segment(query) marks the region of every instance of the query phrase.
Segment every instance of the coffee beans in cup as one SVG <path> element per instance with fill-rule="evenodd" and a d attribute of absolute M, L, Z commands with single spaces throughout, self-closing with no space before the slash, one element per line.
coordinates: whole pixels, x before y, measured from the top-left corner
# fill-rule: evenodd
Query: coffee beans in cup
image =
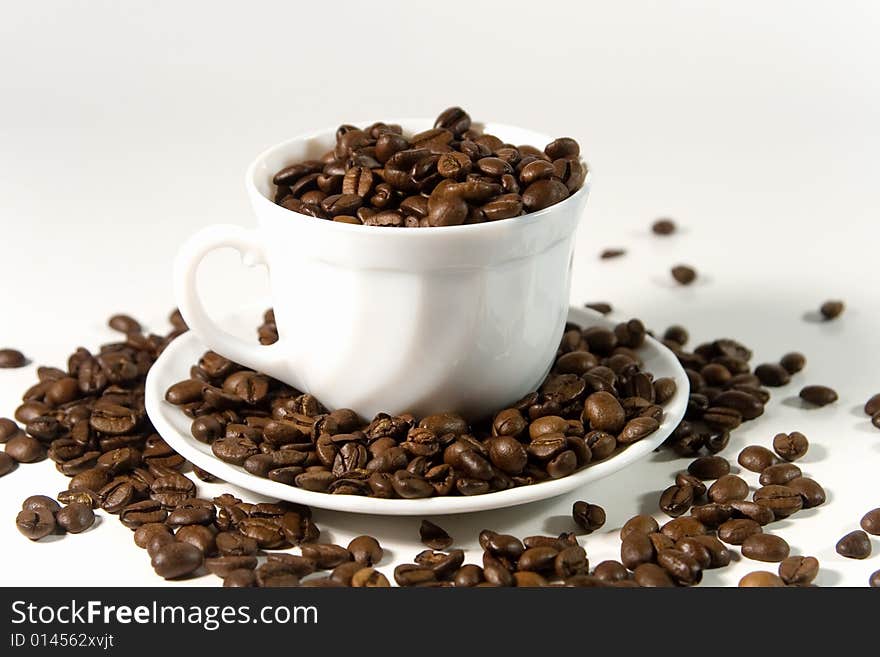
<path fill-rule="evenodd" d="M 289 164 L 274 174 L 275 202 L 289 210 L 315 218 L 351 224 L 384 227 L 438 227 L 499 221 L 542 210 L 562 201 L 581 188 L 588 174 L 577 141 L 564 136 L 542 147 L 509 144 L 474 127 L 468 114 L 459 107 L 450 107 L 438 116 L 432 129 L 405 136 L 400 125 L 377 123 L 361 128 L 351 125 L 339 126 L 334 147 L 317 159 Z"/>

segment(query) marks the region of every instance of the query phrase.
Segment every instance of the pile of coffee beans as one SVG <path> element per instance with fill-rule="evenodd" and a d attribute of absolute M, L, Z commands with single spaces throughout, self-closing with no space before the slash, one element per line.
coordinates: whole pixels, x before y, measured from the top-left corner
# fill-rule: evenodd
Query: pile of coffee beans
<path fill-rule="evenodd" d="M 533 146 L 509 144 L 472 126 L 470 116 L 460 107 L 450 107 L 438 115 L 433 129 L 407 136 L 398 124 L 375 123 L 362 129 L 348 124 L 337 129 L 335 147 L 317 159 L 287 165 L 273 176 L 276 203 L 295 212 L 322 219 L 352 224 L 386 227 L 433 227 L 492 222 L 542 210 L 568 198 L 583 186 L 587 173 L 577 141 L 567 137 L 556 139 L 542 149 Z"/>
<path fill-rule="evenodd" d="M 193 419 L 191 433 L 197 440 L 211 445 L 215 457 L 255 475 L 315 492 L 407 499 L 451 495 L 477 495 L 564 477 L 587 465 L 605 459 L 656 431 L 663 417 L 663 406 L 677 391 L 673 379 L 655 378 L 643 368 L 638 352 L 647 334 L 642 322 L 634 318 L 611 329 L 567 325 L 554 367 L 540 389 L 483 421 L 471 422 L 452 412 L 423 416 L 380 414 L 366 421 L 349 409 L 328 410 L 316 399 L 262 374 L 244 368 L 215 353 L 207 351 L 190 370 L 191 378 L 171 385 L 165 398 Z M 270 310 L 258 332 L 265 343 L 277 335 Z"/>

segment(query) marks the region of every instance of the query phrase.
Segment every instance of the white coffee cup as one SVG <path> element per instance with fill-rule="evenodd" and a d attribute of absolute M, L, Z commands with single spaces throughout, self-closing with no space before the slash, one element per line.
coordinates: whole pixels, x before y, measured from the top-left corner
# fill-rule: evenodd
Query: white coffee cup
<path fill-rule="evenodd" d="M 368 420 L 378 412 L 424 414 L 452 409 L 474 419 L 506 406 L 538 387 L 550 369 L 563 331 L 568 310 L 574 237 L 588 195 L 590 179 L 566 200 L 540 211 L 516 218 L 480 224 L 431 228 L 379 228 L 328 221 L 301 215 L 273 203 L 272 175 L 286 165 L 322 155 L 335 144 L 334 128 L 292 139 L 263 151 L 248 168 L 245 183 L 259 226 L 253 230 L 234 225 L 213 225 L 195 234 L 181 247 L 175 266 L 176 301 L 187 324 L 209 348 L 236 362 L 276 378 L 313 395 L 330 408 L 351 408 Z M 196 289 L 196 271 L 205 254 L 222 246 L 238 249 L 247 264 L 268 264 L 273 304 L 280 340 L 268 346 L 243 341 L 218 327 L 207 315 Z M 506 125 L 484 124 L 483 129 L 509 143 L 543 146 L 553 140 L 546 135 Z M 432 120 L 398 120 L 407 135 L 433 127 Z"/>

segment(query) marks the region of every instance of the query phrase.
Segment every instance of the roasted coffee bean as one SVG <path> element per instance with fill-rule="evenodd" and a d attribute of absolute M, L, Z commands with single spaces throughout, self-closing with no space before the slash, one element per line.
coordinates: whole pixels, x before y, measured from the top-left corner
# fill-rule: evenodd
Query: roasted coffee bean
<path fill-rule="evenodd" d="M 215 518 L 215 509 L 213 504 L 209 500 L 189 499 L 181 502 L 170 512 L 166 521 L 168 525 L 176 526 L 191 525 L 208 525 L 212 524 Z"/>
<path fill-rule="evenodd" d="M 790 374 L 794 374 L 800 372 L 804 367 L 806 363 L 806 359 L 804 355 L 798 352 L 791 352 L 784 355 L 780 360 L 780 365 Z"/>
<path fill-rule="evenodd" d="M 629 573 L 626 567 L 619 562 L 612 560 L 606 560 L 596 565 L 593 571 L 593 576 L 602 581 L 609 583 L 621 581 L 629 579 Z"/>
<path fill-rule="evenodd" d="M 554 562 L 553 570 L 555 575 L 562 578 L 566 578 L 578 575 L 586 575 L 589 571 L 589 563 L 584 549 L 580 546 L 571 546 L 558 552 Z"/>
<path fill-rule="evenodd" d="M 730 507 L 732 517 L 737 518 L 744 518 L 753 520 L 763 527 L 775 520 L 775 515 L 771 509 L 765 506 L 760 505 L 755 502 L 742 500 L 742 501 L 734 500 L 727 505 Z"/>
<path fill-rule="evenodd" d="M 674 280 L 681 285 L 690 285 L 696 279 L 697 275 L 696 271 L 692 267 L 685 265 L 676 265 L 671 270 L 671 274 Z"/>
<path fill-rule="evenodd" d="M 681 472 L 676 474 L 675 481 L 676 485 L 681 486 L 690 486 L 693 490 L 693 495 L 694 499 L 704 497 L 707 491 L 707 486 L 698 478 L 686 472 Z"/>
<path fill-rule="evenodd" d="M 652 516 L 641 514 L 632 517 L 623 525 L 619 533 L 621 541 L 625 540 L 627 536 L 634 532 L 639 532 L 647 535 L 654 532 L 658 532 L 660 528 L 656 520 Z"/>
<path fill-rule="evenodd" d="M 95 515 L 91 506 L 78 502 L 74 502 L 60 509 L 56 515 L 55 519 L 59 527 L 69 533 L 74 534 L 80 533 L 91 527 L 94 523 L 95 519 Z"/>
<path fill-rule="evenodd" d="M 18 368 L 23 367 L 27 364 L 27 360 L 22 352 L 14 349 L 6 348 L 0 350 L 0 368 Z"/>
<path fill-rule="evenodd" d="M 802 473 L 800 469 L 795 465 L 791 463 L 780 463 L 768 467 L 761 471 L 759 482 L 762 485 L 769 485 L 774 484 L 781 485 L 785 485 L 794 479 L 801 477 Z"/>
<path fill-rule="evenodd" d="M 652 232 L 657 235 L 665 236 L 674 233 L 676 230 L 676 226 L 673 220 L 666 218 L 661 218 L 652 223 Z"/>
<path fill-rule="evenodd" d="M 421 542 L 425 545 L 435 550 L 443 550 L 452 545 L 453 541 L 452 537 L 441 527 L 427 520 L 422 520 L 419 531 Z"/>
<path fill-rule="evenodd" d="M 725 458 L 718 456 L 705 456 L 698 458 L 689 464 L 688 468 L 688 472 L 695 477 L 702 480 L 707 480 L 718 479 L 730 472 L 730 467 L 729 463 Z"/>
<path fill-rule="evenodd" d="M 30 436 L 20 432 L 9 439 L 5 446 L 5 454 L 18 463 L 31 463 L 39 461 L 46 457 L 46 452 L 39 440 Z"/>
<path fill-rule="evenodd" d="M 636 583 L 641 587 L 671 587 L 675 585 L 666 569 L 655 563 L 646 562 L 639 565 L 634 569 L 633 577 Z"/>
<path fill-rule="evenodd" d="M 318 569 L 331 569 L 336 567 L 343 563 L 354 560 L 351 552 L 341 546 L 333 544 L 310 543 L 302 546 L 302 556 L 315 562 Z"/>
<path fill-rule="evenodd" d="M 383 555 L 383 551 L 377 540 L 370 536 L 363 535 L 355 538 L 350 542 L 347 549 L 352 554 L 354 561 L 362 566 L 373 566 L 377 564 L 381 561 Z"/>
<path fill-rule="evenodd" d="M 823 303 L 820 307 L 820 312 L 825 319 L 828 320 L 834 319 L 841 315 L 844 310 L 845 306 L 844 302 L 839 300 L 830 300 Z"/>
<path fill-rule="evenodd" d="M 582 501 L 577 501 L 573 503 L 572 512 L 572 517 L 574 521 L 584 532 L 588 534 L 600 528 L 605 524 L 606 518 L 606 514 L 603 508 L 597 505 Z"/>
<path fill-rule="evenodd" d="M 698 536 L 706 534 L 708 530 L 701 522 L 695 518 L 690 516 L 682 516 L 684 517 L 674 518 L 663 525 L 660 530 L 663 535 L 675 542 L 685 537 Z"/>
<path fill-rule="evenodd" d="M 831 388 L 821 385 L 809 385 L 802 388 L 799 394 L 800 398 L 812 405 L 819 406 L 825 406 L 838 400 L 837 392 Z"/>
<path fill-rule="evenodd" d="M 120 522 L 130 529 L 135 530 L 145 524 L 164 522 L 167 516 L 167 512 L 160 503 L 153 500 L 146 500 L 130 504 L 120 512 Z"/>
<path fill-rule="evenodd" d="M 386 588 L 391 586 L 384 574 L 370 567 L 362 567 L 355 572 L 351 579 L 351 586 L 359 588 L 364 587 L 375 588 L 379 587 Z"/>
<path fill-rule="evenodd" d="M 726 543 L 736 545 L 741 545 L 748 537 L 762 532 L 761 526 L 756 521 L 749 519 L 732 519 L 724 523 L 718 527 L 718 537 Z"/>
<path fill-rule="evenodd" d="M 654 417 L 639 417 L 631 420 L 626 424 L 618 436 L 617 441 L 623 445 L 627 445 L 642 439 L 654 432 L 659 428 L 660 424 Z"/>
<path fill-rule="evenodd" d="M 21 430 L 14 420 L 7 418 L 0 418 L 0 443 L 7 443 L 9 439 L 19 434 Z"/>
<path fill-rule="evenodd" d="M 225 578 L 235 571 L 242 570 L 253 571 L 256 567 L 258 562 L 256 557 L 252 556 L 222 556 L 205 559 L 204 564 L 206 569 L 213 574 L 221 578 Z"/>
<path fill-rule="evenodd" d="M 782 578 L 775 574 L 767 571 L 754 571 L 742 577 L 739 582 L 738 587 L 759 587 L 763 588 L 772 587 L 784 587 L 785 583 Z"/>
<path fill-rule="evenodd" d="M 672 579 L 680 585 L 687 586 L 691 586 L 700 582 L 702 578 L 702 570 L 699 564 L 694 557 L 681 550 L 675 549 L 663 549 L 658 552 L 657 557 L 657 561 L 658 565 L 665 569 Z"/>
<path fill-rule="evenodd" d="M 430 568 L 426 568 L 418 564 L 400 564 L 394 570 L 394 578 L 397 584 L 402 587 L 417 586 L 437 581 L 436 576 Z"/>
<path fill-rule="evenodd" d="M 197 525 L 185 525 L 180 528 L 175 535 L 175 541 L 188 543 L 196 547 L 206 556 L 212 556 L 217 553 L 216 538 L 216 531 L 213 526 Z"/>
<path fill-rule="evenodd" d="M 554 178 L 537 180 L 526 187 L 522 194 L 523 205 L 528 212 L 534 212 L 544 209 L 561 201 L 568 197 L 569 191 L 565 184 Z"/>
<path fill-rule="evenodd" d="M 123 314 L 117 314 L 110 317 L 108 321 L 108 327 L 125 334 L 136 333 L 140 333 L 142 328 L 139 322 L 130 316 Z"/>
<path fill-rule="evenodd" d="M 742 555 L 750 559 L 768 562 L 780 562 L 788 557 L 790 549 L 788 543 L 780 537 L 774 535 L 761 533 L 756 533 L 749 536 L 742 542 L 741 547 Z"/>
<path fill-rule="evenodd" d="M 880 393 L 878 393 L 869 398 L 865 404 L 864 411 L 867 415 L 874 417 L 877 413 L 880 413 Z M 0 442 L 2 442 L 2 436 L 3 434 L 2 427 L 0 427 Z"/>
<path fill-rule="evenodd" d="M 778 458 L 771 451 L 764 447 L 755 445 L 751 445 L 744 448 L 740 453 L 737 460 L 741 466 L 750 471 L 760 473 L 779 462 Z"/>
<path fill-rule="evenodd" d="M 16 462 L 11 456 L 4 452 L 0 452 L 0 477 L 4 476 L 8 474 L 14 470 L 16 466 Z"/>
<path fill-rule="evenodd" d="M 755 368 L 754 373 L 764 386 L 777 387 L 785 385 L 790 382 L 790 374 L 782 365 L 775 363 L 765 363 L 759 365 Z"/>
<path fill-rule="evenodd" d="M 817 575 L 819 568 L 819 561 L 813 557 L 791 556 L 782 560 L 779 566 L 778 573 L 781 579 L 788 585 L 805 586 L 811 584 Z"/>
<path fill-rule="evenodd" d="M 53 533 L 56 528 L 56 523 L 54 514 L 50 509 L 43 507 L 37 507 L 33 509 L 24 509 L 16 516 L 16 525 L 18 529 L 24 536 L 33 541 L 38 540 Z"/>
<path fill-rule="evenodd" d="M 631 531 L 622 541 L 620 551 L 621 561 L 628 569 L 633 570 L 641 564 L 652 562 L 655 558 L 656 554 L 654 546 L 647 534 L 641 531 Z"/>
<path fill-rule="evenodd" d="M 860 522 L 861 528 L 866 532 L 873 535 L 880 535 L 880 508 L 876 508 L 867 512 L 862 518 Z"/>
<path fill-rule="evenodd" d="M 224 556 L 251 556 L 257 553 L 259 547 L 257 542 L 254 538 L 235 532 L 220 532 L 215 538 L 216 545 L 220 554 Z"/>
<path fill-rule="evenodd" d="M 694 499 L 694 488 L 688 484 L 680 485 L 676 484 L 667 488 L 661 495 L 659 503 L 660 510 L 672 517 L 678 517 L 685 513 L 692 506 Z"/>
<path fill-rule="evenodd" d="M 798 432 L 791 432 L 790 434 L 780 433 L 775 436 L 773 440 L 773 447 L 776 453 L 783 459 L 790 462 L 798 460 L 807 453 L 809 445 L 807 438 L 802 434 Z"/>
<path fill-rule="evenodd" d="M 161 547 L 152 555 L 151 563 L 156 574 L 166 579 L 178 579 L 192 574 L 202 566 L 204 559 L 203 553 L 196 547 L 187 543 L 179 542 L 172 542 Z"/>
<path fill-rule="evenodd" d="M 732 514 L 732 510 L 730 506 L 726 504 L 720 504 L 712 502 L 704 505 L 694 506 L 691 510 L 691 515 L 708 528 L 716 528 L 729 520 Z"/>
<path fill-rule="evenodd" d="M 753 495 L 753 499 L 758 505 L 766 507 L 772 511 L 777 519 L 782 519 L 789 516 L 803 508 L 803 498 L 799 492 L 787 486 L 777 485 L 769 485 L 758 489 Z"/>
<path fill-rule="evenodd" d="M 150 498 L 159 502 L 167 509 L 172 509 L 180 504 L 185 500 L 195 496 L 195 485 L 190 479 L 183 475 L 175 472 L 170 472 L 167 474 L 156 478 L 150 486 Z"/>
<path fill-rule="evenodd" d="M 835 547 L 838 554 L 845 557 L 855 559 L 864 559 L 871 555 L 872 549 L 871 541 L 867 533 L 862 530 L 855 530 L 842 537 L 837 543 Z"/>
<path fill-rule="evenodd" d="M 735 475 L 725 474 L 717 479 L 708 490 L 707 494 L 710 500 L 717 503 L 729 503 L 733 501 L 744 500 L 748 495 L 749 491 L 748 484 L 741 478 Z"/>
<path fill-rule="evenodd" d="M 61 510 L 61 505 L 54 499 L 45 495 L 31 495 L 23 501 L 21 506 L 22 510 L 36 510 L 42 508 L 47 510 L 54 515 Z"/>
<path fill-rule="evenodd" d="M 584 406 L 584 421 L 589 423 L 591 429 L 612 433 L 616 433 L 622 430 L 626 420 L 624 411 L 618 400 L 608 392 L 601 391 L 591 394 L 586 400 Z"/>

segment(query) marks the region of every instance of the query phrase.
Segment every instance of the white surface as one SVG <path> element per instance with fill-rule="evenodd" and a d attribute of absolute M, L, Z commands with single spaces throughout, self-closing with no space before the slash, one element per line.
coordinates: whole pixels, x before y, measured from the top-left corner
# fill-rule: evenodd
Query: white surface
<path fill-rule="evenodd" d="M 214 351 L 315 395 L 331 408 L 349 407 L 365 418 L 380 412 L 427 415 L 439 408 L 456 409 L 466 417 L 482 417 L 523 397 L 541 384 L 558 346 L 568 308 L 574 238 L 588 196 L 590 180 L 560 203 L 516 220 L 473 225 L 385 230 L 326 221 L 315 221 L 274 204 L 273 175 L 284 167 L 323 155 L 335 145 L 335 129 L 326 129 L 282 142 L 260 154 L 247 168 L 244 184 L 259 225 L 252 231 L 233 225 L 213 225 L 187 239 L 175 261 L 175 298 L 188 325 Z M 197 287 L 198 267 L 206 255 L 220 247 L 237 248 L 247 263 L 267 263 L 280 340 L 269 347 L 241 340 L 218 328 L 204 309 Z M 485 131 L 513 144 L 549 144 L 553 137 L 516 127 L 486 123 Z M 388 119 L 410 136 L 433 127 L 433 119 Z"/>
<path fill-rule="evenodd" d="M 796 551 L 820 558 L 819 585 L 863 585 L 880 564 L 880 539 L 869 561 L 848 561 L 834 554 L 834 542 L 880 501 L 880 434 L 860 411 L 865 399 L 879 390 L 880 304 L 877 293 L 878 205 L 876 191 L 880 140 L 879 5 L 875 3 L 796 2 L 440 3 L 422 6 L 400 0 L 363 9 L 360 3 L 267 3 L 231 8 L 212 3 L 4 3 L 0 13 L 0 253 L 0 341 L 23 349 L 40 363 L 62 364 L 73 347 L 112 339 L 103 322 L 113 312 L 127 310 L 161 331 L 172 302 L 170 266 L 181 239 L 210 222 L 254 224 L 240 177 L 243 167 L 264 147 L 306 130 L 363 116 L 429 115 L 457 102 L 478 119 L 492 119 L 580 139 L 594 174 L 590 203 L 578 240 L 571 301 L 610 300 L 622 319 L 638 315 L 659 331 L 674 320 L 688 325 L 695 342 L 728 334 L 751 345 L 758 363 L 797 347 L 809 357 L 806 370 L 774 395 L 765 415 L 735 432 L 725 456 L 734 457 L 744 444 L 768 444 L 776 431 L 802 430 L 814 444 L 801 466 L 827 487 L 829 503 L 772 526 Z M 66 482 L 47 461 L 0 479 L 0 541 L 7 564 L 76 560 L 69 584 L 160 585 L 128 531 L 112 519 L 95 531 L 33 546 L 14 530 L 13 519 L 21 499 L 33 492 L 57 493 Z M 658 494 L 686 462 L 662 452 L 619 475 L 553 501 L 440 521 L 463 545 L 474 549 L 477 531 L 485 526 L 522 535 L 571 529 L 568 514 L 573 499 L 589 499 L 609 511 L 605 532 L 582 539 L 593 563 L 618 555 L 617 527 L 639 509 L 655 510 Z M 417 522 L 317 512 L 317 521 L 333 541 L 365 531 L 379 532 L 393 553 L 381 569 L 418 553 Z M 234 254 L 216 254 L 202 274 L 204 294 L 214 313 L 246 299 L 249 286 L 265 284 L 262 274 L 239 268 Z M 0 372 L 0 406 L 10 413 L 35 376 L 32 369 Z M 795 398 L 801 384 L 833 384 L 841 395 L 834 407 L 805 411 Z M 830 324 L 808 322 L 803 315 L 833 296 L 847 300 L 846 314 Z M 702 278 L 687 290 L 672 286 L 667 269 L 680 261 L 695 265 Z M 746 561 L 706 575 L 706 583 L 731 583 L 760 564 Z M 7 568 L 3 585 L 52 583 L 54 575 Z M 652 236 L 647 227 L 660 214 L 677 218 L 683 230 L 666 240 Z M 596 260 L 601 247 L 627 246 L 629 255 L 614 261 Z M 418 80 L 415 90 L 391 87 L 396 80 Z"/>
<path fill-rule="evenodd" d="M 452 496 L 421 499 L 376 499 L 353 495 L 332 495 L 309 491 L 252 475 L 242 468 L 222 462 L 213 455 L 210 446 L 195 440 L 190 433 L 191 420 L 177 408 L 164 400 L 165 392 L 171 385 L 189 377 L 190 368 L 205 353 L 206 347 L 192 331 L 175 340 L 163 353 L 149 373 L 146 384 L 146 409 L 155 427 L 170 446 L 191 462 L 228 482 L 270 497 L 333 510 L 391 516 L 452 514 L 499 509 L 550 498 L 579 489 L 647 456 L 669 436 L 683 417 L 687 404 L 688 378 L 673 353 L 656 340 L 648 338 L 639 352 L 647 370 L 654 374 L 655 378 L 666 377 L 674 379 L 677 385 L 676 393 L 664 406 L 664 417 L 658 430 L 646 438 L 605 459 L 564 478 L 477 496 Z M 613 328 L 614 323 L 590 311 L 572 308 L 567 319 L 583 327 L 602 326 Z M 224 320 L 223 326 L 239 326 L 245 331 L 251 329 L 262 313 L 257 307 L 231 314 Z"/>

